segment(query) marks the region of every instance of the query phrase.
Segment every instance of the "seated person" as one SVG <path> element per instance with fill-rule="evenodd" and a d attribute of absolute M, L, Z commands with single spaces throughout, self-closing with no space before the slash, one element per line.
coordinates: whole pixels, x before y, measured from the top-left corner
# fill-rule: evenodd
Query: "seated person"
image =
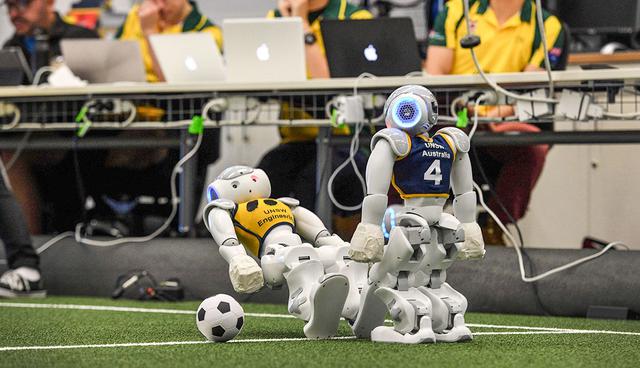
<path fill-rule="evenodd" d="M 55 0 L 8 0 L 3 3 L 7 8 L 9 17 L 15 29 L 14 35 L 4 44 L 3 48 L 14 47 L 19 47 L 23 52 L 34 73 L 43 66 L 48 66 L 54 58 L 61 55 L 60 40 L 70 38 L 98 38 L 98 34 L 94 31 L 67 23 L 62 18 L 55 10 Z M 60 172 L 70 169 L 70 162 L 62 151 L 57 152 L 24 152 L 7 173 L 15 191 L 15 195 L 24 210 L 30 232 L 35 235 L 41 232 L 41 207 L 40 194 L 37 188 L 38 184 L 37 175 L 47 180 L 47 184 L 40 186 L 49 186 L 54 179 L 46 175 L 40 175 L 43 168 L 56 166 Z M 72 185 L 54 185 L 57 189 L 56 199 L 61 212 L 67 213 L 73 209 L 78 210 L 77 195 Z M 6 151 L 1 153 L 2 157 L 7 161 L 14 153 Z M 39 46 L 37 51 L 37 42 L 46 42 L 46 47 Z M 68 181 L 68 173 L 64 180 Z"/>
<path fill-rule="evenodd" d="M 544 51 L 539 31 L 534 0 L 511 0 L 505 1 L 481 0 L 473 3 L 470 8 L 473 32 L 481 38 L 481 44 L 474 49 L 483 70 L 490 73 L 533 71 L 542 71 L 545 65 Z M 477 154 L 486 172 L 494 172 L 493 184 L 497 194 L 515 221 L 520 220 L 525 215 L 532 191 L 542 171 L 548 149 L 547 145 L 527 146 L 494 146 L 477 148 Z M 468 74 L 477 73 L 470 51 L 460 46 L 460 39 L 467 34 L 462 1 L 449 1 L 442 12 L 438 15 L 433 29 L 430 34 L 426 69 L 429 74 Z M 562 68 L 561 61 L 564 52 L 565 32 L 560 21 L 543 9 L 544 27 L 549 48 L 548 54 L 552 69 Z M 511 131 L 538 132 L 539 128 L 533 125 L 524 123 L 500 123 L 487 125 L 489 130 L 500 133 Z M 504 244 L 501 231 L 492 220 L 487 220 L 488 226 L 483 227 L 486 244 Z M 482 114 L 489 117 L 511 116 L 515 113 L 512 106 L 497 106 L 486 111 Z M 511 222 L 505 212 L 500 209 L 497 199 L 492 197 L 487 204 L 505 224 Z M 473 168 L 474 176 L 478 177 L 479 169 Z"/>
<path fill-rule="evenodd" d="M 156 198 L 170 196 L 169 187 L 170 173 L 178 159 L 178 152 L 165 149 L 118 149 L 107 152 L 104 161 L 105 170 L 97 173 L 92 181 L 92 191 L 100 198 L 109 197 L 97 204 L 104 204 L 92 215 L 100 217 L 112 217 L 113 202 L 132 206 L 138 196 L 150 196 Z M 196 2 L 185 0 L 145 0 L 140 4 L 132 7 L 116 34 L 117 39 L 139 41 L 148 82 L 161 82 L 165 80 L 149 42 L 149 36 L 157 34 L 172 34 L 194 32 L 205 32 L 211 34 L 219 48 L 223 47 L 221 30 L 199 11 Z M 219 143 L 219 129 L 207 129 L 204 134 L 198 161 L 198 175 L 204 177 L 206 166 L 217 158 Z M 165 119 L 175 119 L 175 116 L 164 116 L 166 110 L 180 111 L 178 104 L 168 100 L 157 106 L 138 106 L 137 115 L 142 120 L 151 121 Z M 130 219 L 142 217 L 150 219 L 157 215 L 166 216 L 169 211 L 164 211 L 156 206 L 145 210 L 137 206 L 129 216 L 118 216 L 127 224 L 140 222 Z M 132 137 L 153 135 L 163 137 L 178 133 L 178 131 L 155 130 L 135 131 L 120 132 L 120 136 Z M 142 235 L 154 230 L 158 226 L 146 225 L 129 225 L 138 230 L 132 230 L 134 235 Z M 192 116 L 180 116 L 179 119 L 190 119 Z"/>
<path fill-rule="evenodd" d="M 155 34 L 171 34 L 191 32 L 209 32 L 217 43 L 219 48 L 222 49 L 222 35 L 220 29 L 216 26 L 206 17 L 200 13 L 195 2 L 186 0 L 144 0 L 142 4 L 133 6 L 124 22 L 116 33 L 116 38 L 124 40 L 139 40 L 142 52 L 147 75 L 148 82 L 164 81 L 164 78 L 150 46 L 148 41 L 148 37 Z"/>
<path fill-rule="evenodd" d="M 300 200 L 302 206 L 315 209 L 316 185 L 316 150 L 315 139 L 318 133 L 318 127 L 282 127 L 280 131 L 283 142 L 264 156 L 258 166 L 266 172 L 271 179 L 272 195 L 276 197 L 292 196 Z M 345 0 L 279 0 L 277 9 L 269 12 L 268 17 L 298 17 L 302 19 L 305 36 L 305 51 L 307 66 L 308 78 L 329 78 L 329 70 L 320 29 L 322 19 L 368 19 L 372 17 L 368 11 L 350 4 Z M 333 192 L 337 194 L 337 200 L 347 206 L 357 205 L 364 197 L 357 178 L 350 165 L 337 176 Z M 334 232 L 345 238 L 349 238 L 358 221 L 351 213 L 346 216 L 334 216 Z M 287 104 L 282 106 L 282 114 L 284 118 L 304 118 L 306 113 Z M 348 147 L 334 154 L 333 169 L 347 157 Z M 364 158 L 358 157 L 362 171 L 364 173 Z"/>

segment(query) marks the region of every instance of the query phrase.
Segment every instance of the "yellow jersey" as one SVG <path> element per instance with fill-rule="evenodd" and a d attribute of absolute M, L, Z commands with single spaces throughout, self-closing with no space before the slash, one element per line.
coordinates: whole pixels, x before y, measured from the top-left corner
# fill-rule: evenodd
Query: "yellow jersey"
<path fill-rule="evenodd" d="M 493 73 L 522 71 L 529 65 L 544 67 L 544 51 L 537 22 L 535 2 L 531 0 L 525 0 L 520 12 L 499 26 L 494 10 L 489 5 L 489 0 L 470 0 L 470 14 L 472 33 L 477 34 L 481 39 L 481 44 L 474 48 L 480 64 L 485 72 Z M 463 4 L 463 0 L 450 0 L 445 5 L 444 9 L 438 15 L 429 36 L 429 45 L 446 47 L 454 50 L 454 61 L 451 74 L 470 74 L 477 73 L 470 51 L 460 46 L 460 39 L 467 34 Z M 564 32 L 560 20 L 543 9 L 543 19 L 547 40 L 549 57 L 552 69 L 556 69 L 566 46 Z"/>
<path fill-rule="evenodd" d="M 233 218 L 233 222 L 238 239 L 253 255 L 259 256 L 265 239 L 270 232 L 277 226 L 285 225 L 295 229 L 294 218 L 290 207 L 282 202 L 275 199 L 265 198 L 238 204 Z"/>

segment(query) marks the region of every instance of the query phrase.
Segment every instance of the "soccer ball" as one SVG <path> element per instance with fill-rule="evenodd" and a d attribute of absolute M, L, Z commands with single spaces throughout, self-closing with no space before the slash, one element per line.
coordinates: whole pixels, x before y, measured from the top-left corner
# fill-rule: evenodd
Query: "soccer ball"
<path fill-rule="evenodd" d="M 240 333 L 244 323 L 244 312 L 240 304 L 231 296 L 224 294 L 218 294 L 204 300 L 197 309 L 196 323 L 199 330 L 208 340 L 218 342 L 224 342 L 232 339 Z"/>

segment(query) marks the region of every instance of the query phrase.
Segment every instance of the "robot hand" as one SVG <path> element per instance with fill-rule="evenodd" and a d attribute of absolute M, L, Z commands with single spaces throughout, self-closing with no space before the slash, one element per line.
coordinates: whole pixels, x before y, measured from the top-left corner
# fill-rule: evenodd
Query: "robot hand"
<path fill-rule="evenodd" d="M 315 243 L 317 247 L 330 246 L 342 246 L 349 245 L 337 235 L 333 234 L 335 235 L 326 236 L 317 238 Z"/>
<path fill-rule="evenodd" d="M 368 223 L 359 223 L 352 238 L 349 251 L 349 255 L 351 259 L 360 262 L 378 262 L 382 259 L 384 246 L 384 239 L 381 227 L 382 226 Z"/>
<path fill-rule="evenodd" d="M 461 225 L 464 231 L 465 239 L 462 248 L 459 249 L 457 256 L 457 260 L 479 259 L 483 258 L 485 253 L 484 244 L 481 229 L 476 221 L 472 223 L 462 223 Z"/>
<path fill-rule="evenodd" d="M 247 255 L 238 255 L 230 259 L 229 268 L 229 274 L 234 290 L 239 293 L 253 293 L 259 290 L 264 284 L 263 274 L 261 269 L 254 259 Z"/>

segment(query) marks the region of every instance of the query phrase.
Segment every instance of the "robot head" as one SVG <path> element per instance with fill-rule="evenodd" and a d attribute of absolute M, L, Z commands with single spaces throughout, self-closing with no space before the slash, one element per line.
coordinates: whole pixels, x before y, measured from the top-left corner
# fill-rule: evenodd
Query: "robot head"
<path fill-rule="evenodd" d="M 427 88 L 416 85 L 407 85 L 397 89 L 390 95 L 385 104 L 385 123 L 388 128 L 396 128 L 404 131 L 413 136 L 429 131 L 432 127 L 436 125 L 438 117 L 437 110 L 438 106 L 435 97 Z"/>
<path fill-rule="evenodd" d="M 218 199 L 225 199 L 230 200 L 237 204 L 247 202 L 251 200 L 270 197 L 271 191 L 271 187 L 269 179 L 265 172 L 260 169 L 255 169 L 245 166 L 233 166 L 224 170 L 207 188 L 207 195 L 209 202 Z"/>

